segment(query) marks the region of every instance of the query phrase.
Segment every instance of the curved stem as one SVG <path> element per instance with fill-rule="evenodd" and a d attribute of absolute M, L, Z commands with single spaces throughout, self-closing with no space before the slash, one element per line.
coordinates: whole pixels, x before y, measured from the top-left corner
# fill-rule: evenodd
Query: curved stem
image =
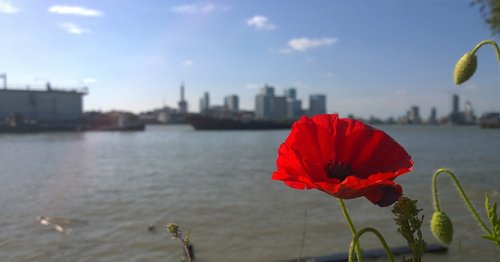
<path fill-rule="evenodd" d="M 394 262 L 394 257 L 391 251 L 382 235 L 375 229 L 370 227 L 366 227 L 368 228 L 364 228 L 361 230 L 356 234 L 351 242 L 349 250 L 349 255 L 348 260 L 349 262 L 353 262 L 353 257 L 354 247 L 358 244 L 359 240 L 359 239 L 363 234 L 367 232 L 371 232 L 375 234 L 378 238 L 383 246 L 385 251 L 391 262 Z"/>
<path fill-rule="evenodd" d="M 355 235 L 356 237 L 357 232 L 355 227 L 350 217 L 347 209 L 343 200 L 339 198 L 338 199 L 338 200 L 340 204 L 342 212 L 351 231 L 354 239 Z M 359 262 L 361 262 L 362 261 L 360 245 L 357 243 L 355 244 L 356 254 Z"/>
<path fill-rule="evenodd" d="M 500 65 L 500 50 L 496 42 L 492 40 L 483 40 L 472 49 L 471 53 L 474 55 L 481 46 L 488 44 L 492 45 L 495 48 L 496 52 L 497 60 Z"/>
<path fill-rule="evenodd" d="M 440 168 L 434 173 L 433 178 L 433 185 L 432 183 L 433 191 L 433 201 L 435 210 L 441 212 L 439 203 L 437 185 L 437 178 L 441 173 L 445 173 L 449 175 L 453 181 L 458 191 L 466 206 L 472 214 L 483 230 L 489 234 L 491 233 L 490 229 L 486 226 L 479 216 L 463 189 L 453 172 L 448 169 L 444 168 Z"/>

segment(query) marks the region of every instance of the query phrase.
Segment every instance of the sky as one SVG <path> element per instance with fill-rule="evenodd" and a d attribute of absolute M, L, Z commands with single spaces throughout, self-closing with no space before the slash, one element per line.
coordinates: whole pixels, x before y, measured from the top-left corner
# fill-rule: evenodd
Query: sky
<path fill-rule="evenodd" d="M 275 92 L 281 95 L 286 88 L 295 87 L 305 109 L 310 94 L 326 94 L 328 113 L 351 114 L 362 117 L 396 117 L 404 115 L 413 105 L 419 106 L 422 118 L 428 118 L 432 106 L 436 107 L 439 117 L 451 112 L 451 95 L 459 94 L 461 110 L 469 100 L 477 114 L 494 110 L 500 111 L 500 70 L 493 48 L 486 45 L 477 52 L 479 67 L 473 78 L 463 85 L 456 87 L 451 76 L 457 60 L 482 40 L 493 38 L 477 7 L 470 7 L 471 0 L 382 0 L 378 1 L 336 0 L 168 1 L 147 0 L 65 1 L 0 0 L 0 73 L 7 73 L 9 87 L 43 87 L 49 80 L 54 87 L 71 88 L 87 86 L 89 92 L 84 98 L 84 110 L 125 110 L 137 113 L 164 106 L 177 107 L 181 82 L 184 86 L 190 112 L 199 111 L 199 99 L 208 91 L 212 105 L 222 104 L 224 95 L 239 95 L 241 109 L 253 110 L 258 89 L 267 84 L 275 87 Z"/>

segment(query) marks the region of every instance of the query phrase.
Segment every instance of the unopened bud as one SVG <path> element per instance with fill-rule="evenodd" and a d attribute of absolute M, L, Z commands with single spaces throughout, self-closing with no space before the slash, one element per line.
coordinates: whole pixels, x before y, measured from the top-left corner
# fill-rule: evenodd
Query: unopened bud
<path fill-rule="evenodd" d="M 436 211 L 435 211 L 432 217 L 431 222 L 431 230 L 435 237 L 441 242 L 446 245 L 448 245 L 451 243 L 453 236 L 453 227 L 452 223 L 450 219 L 444 212 Z"/>
<path fill-rule="evenodd" d="M 463 83 L 472 77 L 476 70 L 477 66 L 477 59 L 476 55 L 470 52 L 464 54 L 456 64 L 454 70 L 454 80 L 457 85 L 459 85 Z"/>

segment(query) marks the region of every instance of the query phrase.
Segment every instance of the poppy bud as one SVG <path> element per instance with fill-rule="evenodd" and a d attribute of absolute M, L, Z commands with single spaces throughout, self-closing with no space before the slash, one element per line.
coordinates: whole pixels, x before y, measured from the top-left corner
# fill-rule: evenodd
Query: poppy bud
<path fill-rule="evenodd" d="M 453 227 L 452 223 L 450 219 L 444 212 L 436 211 L 435 211 L 432 217 L 431 222 L 431 230 L 432 232 L 439 241 L 446 245 L 448 245 L 451 243 L 453 235 Z"/>
<path fill-rule="evenodd" d="M 467 52 L 469 53 L 464 54 L 456 64 L 455 66 L 454 73 L 454 80 L 457 85 L 459 85 L 463 83 L 473 76 L 476 70 L 477 66 L 477 59 L 476 55 L 471 52 Z"/>

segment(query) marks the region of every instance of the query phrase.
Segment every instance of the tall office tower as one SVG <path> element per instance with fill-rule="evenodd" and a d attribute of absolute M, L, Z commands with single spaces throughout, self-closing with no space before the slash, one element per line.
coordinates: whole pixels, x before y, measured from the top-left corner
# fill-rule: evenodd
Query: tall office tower
<path fill-rule="evenodd" d="M 414 124 L 419 124 L 421 123 L 421 119 L 420 115 L 419 108 L 418 106 L 412 106 L 410 111 L 409 112 L 409 120 Z"/>
<path fill-rule="evenodd" d="M 271 100 L 271 119 L 274 120 L 278 121 L 285 120 L 287 117 L 287 100 L 285 96 L 274 96 Z"/>
<path fill-rule="evenodd" d="M 185 102 L 184 93 L 184 83 L 182 83 L 180 87 L 180 101 L 178 103 L 179 108 L 179 112 L 182 114 L 187 114 L 188 112 L 188 104 L 186 100 Z"/>
<path fill-rule="evenodd" d="M 287 97 L 288 100 L 296 100 L 296 93 L 297 93 L 295 88 L 288 88 L 290 89 L 286 89 L 284 93 L 285 97 Z"/>
<path fill-rule="evenodd" d="M 302 114 L 301 101 L 296 99 L 297 97 L 297 93 L 295 88 L 290 88 L 285 90 L 285 96 L 287 100 L 286 103 L 287 103 L 286 107 L 286 118 L 289 119 L 299 119 Z"/>
<path fill-rule="evenodd" d="M 452 97 L 452 114 L 457 114 L 459 111 L 459 96 L 456 94 L 455 93 Z"/>
<path fill-rule="evenodd" d="M 429 124 L 436 124 L 438 123 L 437 118 L 437 111 L 436 107 L 432 107 L 431 110 L 430 115 L 428 121 Z"/>
<path fill-rule="evenodd" d="M 318 114 L 325 114 L 326 112 L 326 95 L 317 94 L 315 95 L 310 95 L 309 104 L 309 115 L 312 116 Z"/>
<path fill-rule="evenodd" d="M 200 97 L 200 113 L 202 113 L 206 111 L 210 108 L 210 104 L 209 93 L 207 92 L 206 91 L 201 99 Z"/>
<path fill-rule="evenodd" d="M 258 95 L 256 96 L 255 101 L 255 116 L 260 119 L 271 119 L 272 117 L 272 100 L 274 96 L 274 88 L 270 86 L 266 85 L 260 90 L 260 91 Z"/>
<path fill-rule="evenodd" d="M 239 111 L 239 99 L 237 95 L 229 95 L 224 98 L 224 105 L 228 110 L 236 112 Z"/>

